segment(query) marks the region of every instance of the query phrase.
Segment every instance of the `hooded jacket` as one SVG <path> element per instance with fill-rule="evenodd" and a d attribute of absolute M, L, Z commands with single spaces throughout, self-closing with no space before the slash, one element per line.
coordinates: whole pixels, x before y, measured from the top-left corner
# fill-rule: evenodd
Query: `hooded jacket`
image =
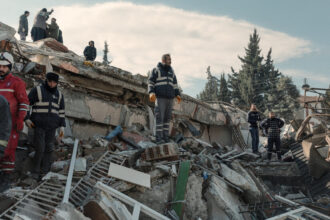
<path fill-rule="evenodd" d="M 96 49 L 93 45 L 93 47 L 91 46 L 87 46 L 84 50 L 84 55 L 86 59 L 87 60 L 94 61 L 96 57 Z"/>
<path fill-rule="evenodd" d="M 155 93 L 156 97 L 167 98 L 172 99 L 177 96 L 181 94 L 180 93 L 177 82 L 176 76 L 171 66 L 163 65 L 162 63 L 158 63 L 157 67 L 153 69 L 148 81 L 148 92 L 151 93 Z"/>

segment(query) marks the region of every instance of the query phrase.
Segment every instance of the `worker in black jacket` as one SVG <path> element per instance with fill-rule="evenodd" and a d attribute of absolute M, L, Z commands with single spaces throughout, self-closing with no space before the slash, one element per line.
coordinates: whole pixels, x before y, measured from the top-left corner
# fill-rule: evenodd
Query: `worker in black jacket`
<path fill-rule="evenodd" d="M 260 113 L 257 109 L 255 104 L 252 104 L 249 112 L 248 113 L 248 122 L 250 123 L 250 127 L 249 129 L 252 139 L 252 147 L 253 153 L 258 153 L 259 139 L 258 121 L 259 122 L 261 120 Z"/>
<path fill-rule="evenodd" d="M 89 47 L 88 45 L 84 50 L 84 55 L 87 61 L 94 61 L 96 57 L 96 53 L 97 53 L 96 49 L 94 45 L 94 41 L 90 41 L 89 43 Z"/>
<path fill-rule="evenodd" d="M 46 74 L 46 80 L 43 84 L 32 89 L 28 96 L 32 109 L 32 113 L 27 115 L 25 122 L 29 128 L 35 128 L 35 142 L 36 152 L 34 160 L 33 178 L 39 178 L 41 169 L 42 174 L 49 172 L 51 164 L 51 156 L 53 151 L 56 131 L 56 129 L 60 127 L 59 137 L 63 137 L 65 124 L 65 115 L 64 96 L 57 88 L 59 77 L 56 73 L 50 72 Z"/>
<path fill-rule="evenodd" d="M 265 134 L 268 136 L 268 160 L 271 160 L 272 150 L 273 152 L 273 145 L 275 144 L 278 160 L 281 160 L 281 153 L 280 148 L 281 144 L 280 135 L 281 129 L 284 125 L 284 121 L 280 119 L 275 117 L 275 113 L 274 112 L 270 112 L 269 114 L 269 118 L 264 120 L 260 125 L 262 129 L 264 129 Z"/>
<path fill-rule="evenodd" d="M 171 59 L 170 54 L 164 54 L 162 57 L 162 63 L 158 63 L 157 67 L 153 69 L 148 81 L 149 98 L 151 102 L 156 102 L 155 108 L 156 126 L 156 142 L 160 143 L 169 142 L 169 126 L 172 114 L 173 103 L 173 99 L 176 97 L 179 104 L 181 101 L 180 92 L 178 86 L 176 76 L 171 65 Z"/>
<path fill-rule="evenodd" d="M 1 95 L 0 96 L 0 139 L 0 153 L 2 154 L 4 151 L 8 143 L 8 142 L 11 132 L 12 125 L 10 108 L 9 105 L 8 101 Z"/>

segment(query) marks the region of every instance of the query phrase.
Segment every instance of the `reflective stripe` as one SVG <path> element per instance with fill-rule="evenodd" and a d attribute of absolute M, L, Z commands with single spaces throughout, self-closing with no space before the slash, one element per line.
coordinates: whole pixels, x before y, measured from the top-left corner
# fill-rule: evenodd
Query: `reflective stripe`
<path fill-rule="evenodd" d="M 14 168 L 2 168 L 1 171 L 14 171 Z"/>
<path fill-rule="evenodd" d="M 173 83 L 171 82 L 160 82 L 155 84 L 157 85 L 155 86 L 166 85 L 168 85 L 166 84 L 173 86 Z"/>
<path fill-rule="evenodd" d="M 26 109 L 20 108 L 19 111 L 28 111 L 28 109 Z"/>
<path fill-rule="evenodd" d="M 59 105 L 55 103 L 52 102 L 52 105 L 55 107 L 59 108 Z"/>
<path fill-rule="evenodd" d="M 172 77 L 159 77 L 158 76 L 157 81 L 168 80 L 166 79 L 172 80 Z"/>
<path fill-rule="evenodd" d="M 0 92 L 14 92 L 14 90 L 12 89 L 0 89 Z"/>
<path fill-rule="evenodd" d="M 0 163 L 8 165 L 14 165 L 16 163 L 14 162 L 6 162 L 4 161 Z"/>
<path fill-rule="evenodd" d="M 49 106 L 49 102 L 43 102 L 39 101 L 41 102 L 37 102 L 36 101 L 35 106 Z"/>
<path fill-rule="evenodd" d="M 18 105 L 22 105 L 28 107 L 30 106 L 27 104 L 22 103 Z"/>
<path fill-rule="evenodd" d="M 39 102 L 42 102 L 42 97 L 41 88 L 42 87 L 38 86 L 35 88 L 37 89 L 37 93 Z"/>
<path fill-rule="evenodd" d="M 156 84 L 152 81 L 149 81 L 149 86 L 152 85 Z"/>
<path fill-rule="evenodd" d="M 8 142 L 4 140 L 0 140 L 0 145 L 4 146 L 5 148 L 7 146 Z"/>
<path fill-rule="evenodd" d="M 60 115 L 59 117 L 61 118 L 65 118 L 65 115 L 63 116 Z"/>
<path fill-rule="evenodd" d="M 58 90 L 59 95 L 58 104 L 59 105 L 60 105 L 62 97 L 62 93 Z"/>
<path fill-rule="evenodd" d="M 178 89 L 178 85 L 176 84 L 173 85 L 174 89 Z"/>
<path fill-rule="evenodd" d="M 59 112 L 57 110 L 53 109 L 51 109 L 51 113 L 53 113 L 58 114 Z"/>
<path fill-rule="evenodd" d="M 62 112 L 64 115 L 65 111 L 66 110 L 59 110 L 60 115 Z"/>
<path fill-rule="evenodd" d="M 39 113 L 48 113 L 49 112 L 48 109 L 33 109 L 32 112 Z"/>

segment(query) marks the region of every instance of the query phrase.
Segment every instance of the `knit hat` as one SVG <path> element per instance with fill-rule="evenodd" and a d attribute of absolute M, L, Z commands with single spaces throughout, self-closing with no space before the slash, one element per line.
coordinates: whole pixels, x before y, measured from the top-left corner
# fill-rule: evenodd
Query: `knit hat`
<path fill-rule="evenodd" d="M 46 76 L 47 80 L 50 81 L 56 81 L 54 82 L 58 83 L 59 77 L 59 75 L 53 72 L 48 72 Z"/>

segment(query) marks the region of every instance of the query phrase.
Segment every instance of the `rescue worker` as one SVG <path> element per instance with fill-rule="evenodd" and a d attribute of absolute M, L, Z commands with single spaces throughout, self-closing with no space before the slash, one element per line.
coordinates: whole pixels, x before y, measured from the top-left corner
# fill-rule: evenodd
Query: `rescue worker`
<path fill-rule="evenodd" d="M 253 153 L 259 153 L 258 149 L 259 143 L 259 138 L 258 121 L 260 121 L 261 120 L 260 113 L 257 109 L 255 104 L 252 104 L 249 112 L 248 113 L 248 122 L 250 123 L 250 127 L 249 129 L 252 139 L 252 147 Z"/>
<path fill-rule="evenodd" d="M 4 96 L 7 100 L 10 106 L 10 108 L 12 123 L 11 134 L 8 143 L 7 147 L 5 148 L 4 155 L 0 160 L 0 170 L 9 173 L 13 172 L 15 167 L 15 153 L 19 138 L 19 132 L 23 130 L 24 124 L 24 119 L 29 107 L 29 103 L 28 98 L 26 92 L 26 88 L 25 84 L 21 79 L 17 77 L 12 75 L 11 70 L 14 63 L 13 57 L 10 53 L 6 52 L 2 52 L 0 55 L 0 95 Z"/>
<path fill-rule="evenodd" d="M 44 8 L 40 11 L 39 11 L 34 20 L 34 24 L 32 29 L 31 32 L 31 36 L 34 42 L 38 40 L 40 40 L 46 38 L 46 22 L 48 19 L 50 14 L 52 14 L 53 10 L 53 9 L 49 12 L 48 13 L 46 8 Z"/>
<path fill-rule="evenodd" d="M 86 46 L 85 50 L 84 48 L 84 55 L 86 59 L 86 61 L 94 61 L 96 57 L 96 53 L 97 53 L 96 49 L 94 45 L 94 41 L 90 41 L 89 44 L 89 46 Z"/>
<path fill-rule="evenodd" d="M 36 151 L 34 162 L 34 167 L 32 172 L 32 176 L 37 179 L 39 179 L 40 175 L 49 172 L 51 165 L 52 154 L 54 147 L 56 129 L 60 127 L 59 137 L 63 137 L 65 124 L 65 115 L 64 96 L 57 88 L 59 77 L 56 73 L 50 72 L 47 73 L 45 82 L 41 85 L 36 87 L 31 90 L 28 96 L 32 109 L 32 113 L 27 115 L 25 122 L 29 128 L 34 128 L 34 136 Z"/>
<path fill-rule="evenodd" d="M 59 27 L 57 23 L 56 24 L 56 19 L 54 18 L 51 19 L 51 24 L 47 24 L 47 37 L 48 37 L 58 40 L 59 32 Z"/>
<path fill-rule="evenodd" d="M 280 119 L 275 117 L 275 113 L 274 112 L 270 112 L 269 114 L 269 118 L 262 121 L 260 125 L 264 132 L 268 137 L 268 153 L 267 155 L 269 162 L 271 159 L 273 149 L 273 145 L 275 144 L 277 156 L 278 160 L 281 161 L 281 153 L 280 148 L 281 144 L 280 135 L 281 130 L 280 130 L 284 125 L 284 121 Z"/>
<path fill-rule="evenodd" d="M 29 11 L 25 11 L 23 15 L 20 16 L 19 23 L 18 34 L 20 35 L 20 39 L 24 41 L 26 40 L 26 36 L 28 35 L 28 21 L 27 17 L 30 15 Z"/>
<path fill-rule="evenodd" d="M 10 109 L 8 101 L 1 95 L 0 96 L 0 113 L 1 111 L 0 118 L 0 153 L 3 154 L 6 147 L 7 146 L 11 131 L 12 126 Z"/>
<path fill-rule="evenodd" d="M 179 104 L 181 101 L 180 92 L 178 86 L 176 76 L 171 65 L 171 58 L 170 54 L 164 54 L 162 57 L 162 62 L 158 63 L 157 67 L 153 69 L 148 81 L 148 86 L 149 98 L 151 102 L 155 102 L 156 132 L 156 142 L 160 144 L 169 141 L 169 127 L 172 114 L 173 103 L 173 99 L 176 97 Z"/>

